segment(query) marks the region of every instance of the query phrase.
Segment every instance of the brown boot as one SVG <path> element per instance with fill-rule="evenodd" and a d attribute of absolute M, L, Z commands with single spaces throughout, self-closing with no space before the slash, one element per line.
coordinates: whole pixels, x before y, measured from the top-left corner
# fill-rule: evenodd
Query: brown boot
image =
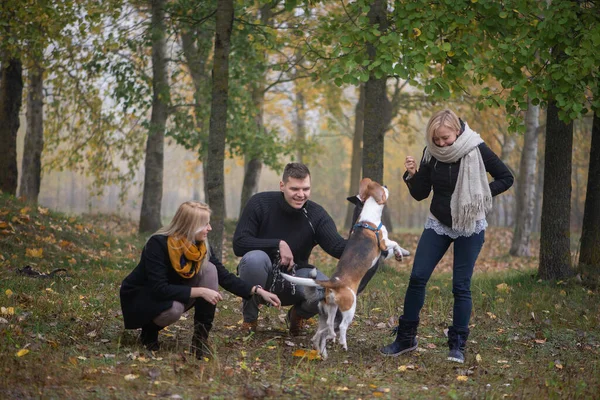
<path fill-rule="evenodd" d="M 289 325 L 289 332 L 291 336 L 298 336 L 302 334 L 302 330 L 307 326 L 307 320 L 299 316 L 298 315 L 295 309 L 294 305 L 288 312 L 286 319 Z"/>
<path fill-rule="evenodd" d="M 255 321 L 247 322 L 243 321 L 241 328 L 244 333 L 256 333 L 257 331 L 257 320 L 253 320 Z"/>

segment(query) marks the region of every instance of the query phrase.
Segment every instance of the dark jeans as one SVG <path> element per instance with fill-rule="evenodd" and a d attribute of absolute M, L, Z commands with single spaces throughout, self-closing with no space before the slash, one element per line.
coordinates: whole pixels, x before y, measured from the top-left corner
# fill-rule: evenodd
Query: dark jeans
<path fill-rule="evenodd" d="M 450 244 L 454 241 L 453 286 L 452 290 L 454 297 L 453 320 L 454 327 L 458 329 L 468 328 L 472 307 L 472 302 L 470 286 L 475 263 L 485 240 L 485 230 L 469 237 L 460 237 L 453 239 L 445 235 L 439 235 L 432 229 L 425 229 L 419 241 L 416 253 L 404 304 L 404 319 L 411 321 L 418 321 L 420 311 L 424 303 L 426 285 L 438 263 L 449 248 Z"/>

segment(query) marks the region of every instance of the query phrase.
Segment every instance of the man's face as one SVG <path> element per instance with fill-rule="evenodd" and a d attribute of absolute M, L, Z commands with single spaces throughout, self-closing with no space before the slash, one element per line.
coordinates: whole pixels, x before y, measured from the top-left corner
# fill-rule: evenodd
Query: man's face
<path fill-rule="evenodd" d="M 287 182 L 280 181 L 280 189 L 283 193 L 285 199 L 290 206 L 296 209 L 301 209 L 309 198 L 311 193 L 311 183 L 310 176 L 305 177 L 307 178 L 300 179 L 289 177 Z"/>

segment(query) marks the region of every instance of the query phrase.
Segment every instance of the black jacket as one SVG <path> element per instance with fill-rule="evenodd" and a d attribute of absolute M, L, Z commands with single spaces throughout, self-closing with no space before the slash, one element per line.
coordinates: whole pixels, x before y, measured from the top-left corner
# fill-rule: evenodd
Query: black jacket
<path fill-rule="evenodd" d="M 191 287 L 184 285 L 185 278 L 181 277 L 172 267 L 169 257 L 167 245 L 167 235 L 154 235 L 148 241 L 143 249 L 140 261 L 136 268 L 123 280 L 120 291 L 121 308 L 126 329 L 133 329 L 141 327 L 148 323 L 162 312 L 170 308 L 175 300 L 185 304 L 190 301 Z M 249 298 L 252 287 L 227 270 L 213 253 L 211 248 L 211 256 L 209 261 L 215 265 L 217 270 L 219 285 L 228 291 L 240 297 Z"/>
<path fill-rule="evenodd" d="M 430 208 L 431 214 L 446 226 L 452 227 L 452 220 L 450 202 L 457 180 L 461 159 L 454 163 L 443 163 L 432 157 L 428 163 L 422 158 L 419 169 L 412 178 L 408 178 L 408 171 L 404 175 L 404 179 L 413 198 L 420 201 L 428 197 L 432 189 L 434 193 Z M 478 147 L 483 159 L 486 170 L 494 179 L 489 185 L 493 197 L 507 190 L 512 186 L 514 179 L 512 174 L 506 166 L 490 148 L 485 143 L 481 143 Z"/>
<path fill-rule="evenodd" d="M 305 204 L 302 209 L 295 209 L 286 202 L 282 192 L 261 192 L 252 196 L 246 205 L 238 222 L 233 239 L 233 248 L 236 255 L 240 257 L 253 250 L 261 250 L 265 252 L 273 259 L 279 248 L 279 243 L 282 239 L 288 244 L 293 254 L 295 263 L 301 268 L 308 266 L 308 261 L 314 246 L 319 245 L 330 255 L 339 259 L 345 247 L 346 241 L 338 232 L 334 222 L 327 212 L 318 204 L 309 200 Z"/>

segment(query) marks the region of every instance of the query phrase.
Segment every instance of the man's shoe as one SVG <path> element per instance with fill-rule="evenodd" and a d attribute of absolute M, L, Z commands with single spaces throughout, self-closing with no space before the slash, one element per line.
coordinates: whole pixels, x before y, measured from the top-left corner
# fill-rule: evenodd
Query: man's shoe
<path fill-rule="evenodd" d="M 257 320 L 253 320 L 255 321 L 248 322 L 244 321 L 241 328 L 242 330 L 243 331 L 247 333 L 256 333 L 257 331 Z"/>
<path fill-rule="evenodd" d="M 307 325 L 307 319 L 298 316 L 294 306 L 288 312 L 286 319 L 289 325 L 289 332 L 291 336 L 300 336 L 303 330 Z"/>

